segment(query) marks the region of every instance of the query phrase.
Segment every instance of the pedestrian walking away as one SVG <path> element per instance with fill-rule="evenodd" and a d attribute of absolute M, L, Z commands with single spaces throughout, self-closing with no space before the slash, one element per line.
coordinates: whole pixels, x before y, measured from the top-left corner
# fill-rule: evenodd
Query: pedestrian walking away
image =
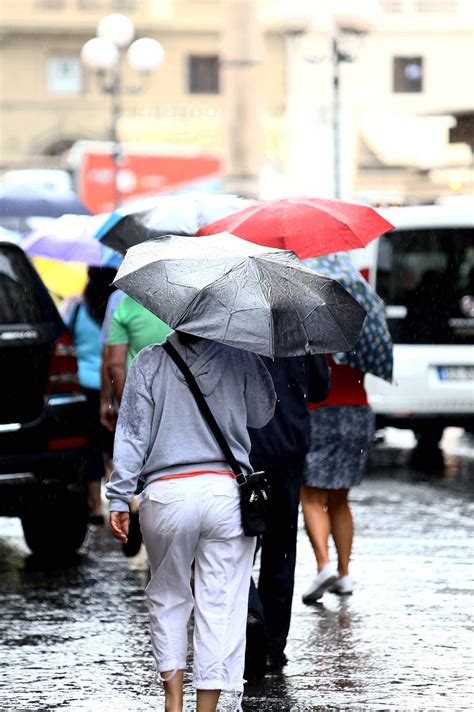
<path fill-rule="evenodd" d="M 265 672 L 281 669 L 287 662 L 285 650 L 290 625 L 296 560 L 297 522 L 305 456 L 310 447 L 310 419 L 307 400 L 320 401 L 327 396 L 330 386 L 330 373 L 324 356 L 318 355 L 278 359 L 263 359 L 271 375 L 277 395 L 277 403 L 274 418 L 261 430 L 250 429 L 251 444 L 251 462 L 255 470 L 265 470 L 272 487 L 267 528 L 261 540 L 261 563 L 257 590 L 252 579 L 249 600 L 249 617 L 247 630 L 246 677 L 251 680 L 263 677 Z"/>
<path fill-rule="evenodd" d="M 104 319 L 108 298 L 114 290 L 111 283 L 116 273 L 114 269 L 108 268 L 90 267 L 88 271 L 88 280 L 83 297 L 69 301 L 65 308 L 65 321 L 72 334 L 78 358 L 80 383 L 87 399 L 88 450 L 86 468 L 86 479 L 88 492 L 89 520 L 91 524 L 104 524 L 102 511 L 101 494 L 101 483 L 105 473 L 104 454 L 111 450 L 112 440 L 109 432 L 100 423 L 100 360 L 102 351 L 100 337 L 101 326 Z"/>
<path fill-rule="evenodd" d="M 158 672 L 164 680 L 168 710 L 182 710 L 182 685 L 186 648 L 186 623 L 194 604 L 194 684 L 198 690 L 198 712 L 215 711 L 221 689 L 242 692 L 245 648 L 245 626 L 254 544 L 242 536 L 241 499 L 233 471 L 200 409 L 183 375 L 161 346 L 152 346 L 141 351 L 131 365 L 121 405 L 115 442 L 116 469 L 108 486 L 113 533 L 122 541 L 127 541 L 129 503 L 139 477 L 146 482 L 140 508 L 145 543 L 152 566 L 152 577 L 147 593 L 151 616 L 153 646 Z M 258 247 L 229 234 L 197 239 L 170 235 L 129 248 L 114 283 L 177 330 L 166 340 L 179 351 L 193 373 L 228 446 L 244 474 L 251 474 L 249 427 L 263 427 L 273 416 L 276 398 L 272 380 L 257 353 L 273 358 L 310 355 L 353 348 L 365 318 L 365 311 L 337 282 L 311 273 L 292 253 Z M 184 487 L 188 478 L 211 476 L 226 483 L 210 493 L 205 481 L 193 498 Z M 195 562 L 195 592 L 193 600 L 189 583 L 192 558 Z M 232 482 L 234 497 L 220 489 Z M 228 552 L 228 539 L 233 539 L 237 550 Z"/>
<path fill-rule="evenodd" d="M 157 343 L 163 342 L 172 330 L 156 316 L 140 304 L 119 290 L 121 296 L 111 304 L 109 314 L 105 316 L 108 321 L 104 325 L 102 336 L 105 341 L 101 371 L 102 377 L 101 400 L 101 422 L 112 431 L 115 427 L 117 410 L 121 402 L 127 371 L 133 359 L 142 348 Z M 132 557 L 139 553 L 142 541 L 138 512 L 138 504 L 133 500 L 131 507 L 131 515 L 128 540 L 122 547 L 124 554 L 128 557 Z M 141 489 L 141 483 L 138 484 L 138 493 Z"/>
<path fill-rule="evenodd" d="M 113 387 L 108 373 L 107 366 L 106 357 L 108 337 L 114 314 L 119 304 L 126 295 L 120 290 L 115 290 L 110 296 L 108 301 L 100 335 L 102 348 L 101 353 L 101 371 L 100 410 L 101 422 L 103 426 L 113 433 L 115 428 L 119 403 L 114 393 Z"/>
<path fill-rule="evenodd" d="M 309 603 L 319 600 L 327 590 L 341 594 L 350 594 L 353 590 L 353 584 L 349 574 L 349 565 L 353 539 L 353 521 L 348 499 L 350 489 L 360 484 L 374 433 L 374 418 L 363 383 L 364 374 L 356 369 L 337 364 L 330 358 L 333 379 L 331 391 L 327 399 L 319 404 L 311 404 L 311 448 L 307 455 L 301 495 L 305 524 L 317 561 L 317 573 L 303 595 L 303 602 Z M 337 567 L 330 562 L 328 545 L 330 533 L 334 539 L 338 560 Z"/>
<path fill-rule="evenodd" d="M 303 600 L 308 603 L 319 600 L 327 590 L 342 594 L 352 594 L 353 584 L 349 574 L 349 564 L 353 540 L 353 521 L 348 499 L 349 489 L 360 484 L 374 433 L 374 416 L 370 408 L 364 386 L 364 379 L 366 372 L 391 383 L 393 368 L 393 347 L 387 323 L 384 303 L 357 271 L 346 253 L 337 253 L 305 261 L 309 266 L 320 274 L 337 279 L 368 313 L 354 349 L 348 352 L 335 354 L 330 359 L 333 376 L 331 392 L 325 402 L 312 406 L 311 425 L 311 449 L 307 456 L 301 496 L 306 527 L 317 561 L 317 574 L 303 595 Z M 328 541 L 331 532 L 339 558 L 337 568 L 329 561 Z"/>
<path fill-rule="evenodd" d="M 188 619 L 194 610 L 193 665 L 193 684 L 197 691 L 197 709 L 201 712 L 214 712 L 221 691 L 232 692 L 238 700 L 242 693 L 248 592 L 256 539 L 244 536 L 241 521 L 238 485 L 182 374 L 159 344 L 143 349 L 135 358 L 128 373 L 117 423 L 114 451 L 114 470 L 107 488 L 113 533 L 122 543 L 127 541 L 130 503 L 140 477 L 145 486 L 140 498 L 140 521 L 151 570 L 151 578 L 146 590 L 150 619 L 153 653 L 159 678 L 164 684 L 167 712 L 180 712 L 183 708 L 183 674 L 186 664 Z M 250 474 L 250 440 L 246 426 L 263 427 L 274 414 L 275 394 L 270 375 L 258 356 L 221 344 L 176 332 L 167 339 L 188 364 L 243 472 Z M 194 592 L 191 587 L 191 567 L 194 560 Z"/>
<path fill-rule="evenodd" d="M 108 375 L 111 381 L 115 396 L 120 404 L 127 370 L 133 359 L 141 349 L 152 344 L 163 342 L 172 330 L 165 323 L 143 306 L 128 296 L 124 296 L 117 304 L 110 323 L 107 338 L 107 345 L 105 351 L 105 363 Z"/>

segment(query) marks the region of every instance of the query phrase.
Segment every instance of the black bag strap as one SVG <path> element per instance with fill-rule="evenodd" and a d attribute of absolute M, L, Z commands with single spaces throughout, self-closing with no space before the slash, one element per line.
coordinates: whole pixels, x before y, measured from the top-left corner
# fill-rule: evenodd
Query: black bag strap
<path fill-rule="evenodd" d="M 73 306 L 71 310 L 72 316 L 69 322 L 68 328 L 74 340 L 75 338 L 75 329 L 80 309 L 82 304 L 82 300 L 76 302 Z"/>
<path fill-rule="evenodd" d="M 217 422 L 188 365 L 171 343 L 165 341 L 161 346 L 172 359 L 184 376 L 202 414 L 233 471 L 238 484 L 242 485 L 247 482 L 247 478 L 245 474 L 241 472 L 241 469 Z"/>

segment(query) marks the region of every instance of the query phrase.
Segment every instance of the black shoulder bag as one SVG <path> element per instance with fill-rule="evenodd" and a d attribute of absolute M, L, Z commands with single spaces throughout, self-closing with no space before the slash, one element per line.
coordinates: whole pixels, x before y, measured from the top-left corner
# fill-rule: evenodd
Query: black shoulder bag
<path fill-rule="evenodd" d="M 183 374 L 201 412 L 223 453 L 235 476 L 236 481 L 239 486 L 242 527 L 246 536 L 256 536 L 264 533 L 269 509 L 270 486 L 264 472 L 258 472 L 247 475 L 243 473 L 207 403 L 189 367 L 175 348 L 169 342 L 165 342 L 161 345 Z"/>

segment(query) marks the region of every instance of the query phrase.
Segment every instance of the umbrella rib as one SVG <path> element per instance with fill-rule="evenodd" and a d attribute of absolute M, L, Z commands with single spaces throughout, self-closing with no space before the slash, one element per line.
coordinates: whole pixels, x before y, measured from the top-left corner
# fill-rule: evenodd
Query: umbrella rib
<path fill-rule="evenodd" d="M 261 289 L 262 293 L 264 292 L 264 288 L 265 280 L 261 278 L 265 276 L 264 275 L 263 270 L 258 260 L 254 260 L 253 263 L 257 271 L 258 277 L 258 283 Z M 275 353 L 275 337 L 274 322 L 272 318 L 270 324 L 270 333 L 271 353 Z"/>

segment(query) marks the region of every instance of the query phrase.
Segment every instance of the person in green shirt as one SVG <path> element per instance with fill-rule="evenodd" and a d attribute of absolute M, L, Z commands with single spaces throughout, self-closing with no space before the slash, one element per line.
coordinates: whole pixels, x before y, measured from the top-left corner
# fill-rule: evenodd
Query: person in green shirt
<path fill-rule="evenodd" d="M 126 295 L 118 305 L 114 313 L 110 327 L 107 341 L 108 345 L 128 345 L 127 369 L 130 365 L 132 360 L 142 348 L 155 343 L 162 343 L 173 330 L 154 314 L 130 297 Z"/>
<path fill-rule="evenodd" d="M 135 356 L 144 348 L 150 345 L 164 342 L 166 338 L 173 330 L 151 312 L 127 295 L 123 295 L 113 308 L 113 315 L 107 327 L 107 333 L 102 335 L 105 346 L 103 353 L 101 398 L 100 411 L 102 424 L 112 432 L 114 432 L 117 418 L 117 407 L 121 401 L 128 369 Z M 131 505 L 131 515 L 128 541 L 122 546 L 126 556 L 133 556 L 139 552 L 142 539 L 138 517 L 137 500 L 133 499 Z"/>
<path fill-rule="evenodd" d="M 133 359 L 141 349 L 152 344 L 162 343 L 173 330 L 151 312 L 129 296 L 125 296 L 119 303 L 114 311 L 107 338 L 107 343 L 105 351 L 105 366 L 112 385 L 114 395 L 119 404 L 122 397 L 126 373 Z"/>

